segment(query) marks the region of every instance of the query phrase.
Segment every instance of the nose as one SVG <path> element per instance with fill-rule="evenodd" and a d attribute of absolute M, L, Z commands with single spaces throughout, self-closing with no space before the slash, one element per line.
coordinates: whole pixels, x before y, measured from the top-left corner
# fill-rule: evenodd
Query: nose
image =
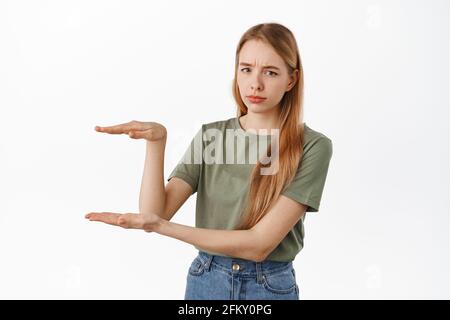
<path fill-rule="evenodd" d="M 253 77 L 251 81 L 251 88 L 252 92 L 257 91 L 262 91 L 263 89 L 263 84 L 261 80 L 260 75 L 256 74 L 257 75 Z"/>

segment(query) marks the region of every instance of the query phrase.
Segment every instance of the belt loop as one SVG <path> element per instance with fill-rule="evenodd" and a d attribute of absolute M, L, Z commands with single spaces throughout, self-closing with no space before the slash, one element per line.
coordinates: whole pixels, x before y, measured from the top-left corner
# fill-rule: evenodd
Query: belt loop
<path fill-rule="evenodd" d="M 212 259 L 213 259 L 213 255 L 212 255 L 205 253 L 207 260 L 206 258 L 205 266 L 205 270 L 209 272 Z"/>
<path fill-rule="evenodd" d="M 263 282 L 263 278 L 262 267 L 261 262 L 256 262 L 256 267 L 257 279 L 257 283 L 260 284 Z"/>

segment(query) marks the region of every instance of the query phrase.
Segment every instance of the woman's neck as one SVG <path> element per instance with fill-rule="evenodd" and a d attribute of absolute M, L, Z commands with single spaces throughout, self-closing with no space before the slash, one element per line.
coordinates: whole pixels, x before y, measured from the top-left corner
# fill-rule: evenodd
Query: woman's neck
<path fill-rule="evenodd" d="M 270 114 L 264 113 L 248 113 L 240 118 L 241 127 L 246 131 L 250 129 L 258 131 L 262 129 L 266 129 L 269 135 L 272 129 L 279 129 L 279 113 L 274 112 Z"/>

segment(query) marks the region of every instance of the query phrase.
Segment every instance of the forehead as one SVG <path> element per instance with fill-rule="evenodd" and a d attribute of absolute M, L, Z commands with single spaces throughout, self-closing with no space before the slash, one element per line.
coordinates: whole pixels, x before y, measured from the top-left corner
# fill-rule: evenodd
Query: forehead
<path fill-rule="evenodd" d="M 248 40 L 243 46 L 239 54 L 239 62 L 245 62 L 253 64 L 268 65 L 282 66 L 284 64 L 283 60 L 270 45 L 260 40 Z"/>

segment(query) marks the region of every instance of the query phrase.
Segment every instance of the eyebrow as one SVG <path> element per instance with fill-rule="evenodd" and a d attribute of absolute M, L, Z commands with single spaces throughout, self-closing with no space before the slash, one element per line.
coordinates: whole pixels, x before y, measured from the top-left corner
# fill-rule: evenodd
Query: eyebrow
<path fill-rule="evenodd" d="M 278 67 L 269 65 L 266 65 L 262 67 L 265 68 L 270 68 L 278 70 L 281 70 Z M 246 62 L 242 62 L 238 65 L 245 66 L 254 66 L 251 64 Z"/>

